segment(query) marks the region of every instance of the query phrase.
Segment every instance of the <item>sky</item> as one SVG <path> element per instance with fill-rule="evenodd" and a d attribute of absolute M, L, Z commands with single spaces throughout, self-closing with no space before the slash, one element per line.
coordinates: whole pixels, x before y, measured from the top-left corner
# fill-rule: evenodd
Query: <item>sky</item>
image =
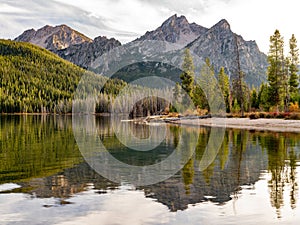
<path fill-rule="evenodd" d="M 261 51 L 267 53 L 269 49 L 269 38 L 277 28 L 285 39 L 286 49 L 288 48 L 288 42 L 292 34 L 295 34 L 296 38 L 300 38 L 300 26 L 297 25 L 300 18 L 299 8 L 300 4 L 298 0 L 184 0 L 77 0 L 49 0 L 45 1 L 41 0 L 0 0 L 0 38 L 13 39 L 19 35 L 25 30 L 33 28 L 37 29 L 47 25 L 56 25 L 65 24 L 92 38 L 100 36 L 114 37 L 122 43 L 126 43 L 142 35 L 147 31 L 153 30 L 160 26 L 165 20 L 174 14 L 186 16 L 189 22 L 195 22 L 200 25 L 210 28 L 215 24 L 222 19 L 226 19 L 230 23 L 232 31 L 243 36 L 245 40 L 255 40 Z"/>

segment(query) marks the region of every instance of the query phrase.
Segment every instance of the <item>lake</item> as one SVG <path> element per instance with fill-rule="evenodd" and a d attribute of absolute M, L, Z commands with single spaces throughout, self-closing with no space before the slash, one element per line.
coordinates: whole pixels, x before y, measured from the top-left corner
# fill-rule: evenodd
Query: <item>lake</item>
<path fill-rule="evenodd" d="M 167 124 L 157 124 L 147 125 L 121 121 L 117 118 L 108 117 L 82 116 L 75 118 L 71 116 L 8 116 L 1 116 L 0 145 L 0 224 L 57 224 L 61 225 L 102 224 L 106 225 L 127 224 L 250 224 L 258 223 L 271 224 L 298 224 L 300 220 L 299 184 L 300 180 L 300 133 L 263 132 L 232 129 L 179 126 Z"/>

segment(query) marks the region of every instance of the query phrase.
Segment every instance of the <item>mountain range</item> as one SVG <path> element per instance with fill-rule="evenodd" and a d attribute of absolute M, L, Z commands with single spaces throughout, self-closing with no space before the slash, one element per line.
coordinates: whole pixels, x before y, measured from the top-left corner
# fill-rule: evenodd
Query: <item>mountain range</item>
<path fill-rule="evenodd" d="M 239 57 L 241 68 L 245 75 L 245 80 L 248 85 L 259 86 L 262 82 L 266 80 L 267 56 L 260 51 L 255 41 L 245 41 L 242 36 L 236 34 L 231 30 L 230 25 L 224 18 L 209 29 L 195 23 L 189 23 L 185 16 L 178 16 L 175 14 L 169 18 L 156 29 L 152 31 L 148 31 L 142 36 L 124 45 L 138 45 L 139 42 L 148 41 L 164 41 L 176 44 L 183 49 L 187 47 L 204 62 L 206 58 L 209 58 L 217 74 L 222 65 L 231 78 L 235 76 L 237 69 L 237 52 L 239 53 Z M 36 31 L 32 29 L 26 31 L 15 39 L 16 41 L 29 42 L 49 50 L 63 58 L 83 68 L 97 71 L 96 62 L 97 58 L 103 54 L 117 47 L 123 46 L 118 40 L 101 36 L 97 37 L 93 40 L 65 25 L 52 27 L 48 25 Z M 150 67 L 154 65 L 150 63 L 139 63 L 139 66 L 130 66 L 118 75 L 119 78 L 130 81 L 130 75 L 123 75 L 134 68 L 140 68 L 135 73 L 135 78 L 142 74 L 151 71 Z M 156 63 L 155 75 L 160 71 L 162 76 L 165 76 L 166 66 L 161 64 L 158 67 Z M 180 71 L 172 69 L 166 68 L 177 76 Z"/>

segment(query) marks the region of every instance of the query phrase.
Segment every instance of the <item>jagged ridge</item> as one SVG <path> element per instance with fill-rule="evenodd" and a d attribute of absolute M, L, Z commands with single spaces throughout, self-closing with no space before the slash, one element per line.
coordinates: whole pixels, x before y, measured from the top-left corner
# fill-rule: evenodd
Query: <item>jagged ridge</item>
<path fill-rule="evenodd" d="M 159 27 L 155 30 L 154 31 L 146 32 L 147 33 L 134 41 L 153 40 L 162 41 L 166 41 L 178 44 L 184 46 L 193 41 L 199 36 L 207 31 L 207 28 L 206 28 L 195 23 L 189 23 L 186 17 L 182 16 L 178 17 L 177 13 L 169 18 Z"/>
<path fill-rule="evenodd" d="M 257 86 L 266 80 L 267 56 L 260 51 L 255 41 L 246 41 L 240 36 L 231 31 L 230 24 L 224 19 L 220 21 L 206 32 L 188 45 L 186 46 L 202 59 L 209 58 L 217 72 L 223 66 L 232 79 L 237 74 L 237 50 L 238 48 L 241 68 L 245 75 L 245 80 L 248 84 Z"/>
<path fill-rule="evenodd" d="M 63 25 L 56 26 L 54 27 L 47 25 L 37 30 L 37 31 L 33 29 L 27 30 L 15 39 L 16 41 L 27 42 L 34 44 L 52 51 L 68 48 L 69 46 L 83 43 L 87 42 L 91 42 L 92 40 L 79 32 L 63 24 Z"/>
<path fill-rule="evenodd" d="M 95 60 L 99 57 L 104 53 L 109 51 L 112 49 L 121 45 L 121 43 L 117 40 L 113 38 L 109 39 L 107 37 L 103 36 L 104 37 L 99 36 L 92 41 L 90 42 L 85 42 L 81 44 L 75 45 L 73 45 L 68 48 L 61 50 L 55 51 L 56 55 L 57 54 L 61 57 L 83 68 L 87 69 L 91 69 L 92 64 L 94 60 Z"/>
<path fill-rule="evenodd" d="M 187 47 L 202 59 L 209 58 L 214 66 L 216 74 L 222 65 L 231 78 L 235 76 L 236 72 L 236 48 L 235 41 L 237 40 L 239 50 L 241 67 L 245 75 L 245 81 L 250 85 L 260 86 L 261 82 L 266 81 L 267 58 L 265 54 L 260 51 L 255 41 L 245 41 L 241 36 L 236 34 L 231 31 L 230 24 L 224 19 L 220 21 L 210 28 L 206 28 L 195 23 L 189 23 L 187 19 L 183 16 L 178 16 L 175 14 L 162 23 L 162 25 L 153 31 L 148 31 L 142 36 L 133 41 L 137 46 L 139 41 L 151 40 L 164 41 L 175 43 L 182 48 Z M 15 40 L 30 42 L 41 46 L 56 53 L 61 57 L 70 61 L 84 68 L 95 69 L 95 60 L 104 53 L 116 47 L 121 46 L 120 42 L 113 38 L 109 39 L 101 36 L 92 40 L 64 25 L 54 27 L 46 26 L 36 31 L 32 29 L 26 31 Z M 136 70 L 135 77 L 140 73 Z"/>

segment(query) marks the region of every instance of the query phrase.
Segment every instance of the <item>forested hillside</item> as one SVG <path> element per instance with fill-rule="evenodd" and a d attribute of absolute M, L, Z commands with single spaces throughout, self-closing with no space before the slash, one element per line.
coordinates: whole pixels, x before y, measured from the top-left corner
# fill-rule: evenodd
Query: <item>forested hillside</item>
<path fill-rule="evenodd" d="M 93 74 L 69 62 L 62 59 L 49 51 L 28 43 L 17 42 L 6 40 L 0 40 L 0 113 L 25 112 L 31 113 L 36 112 L 40 113 L 45 112 L 64 113 L 71 112 L 72 108 L 72 98 L 78 83 L 82 75 L 88 73 Z M 116 94 L 125 83 L 118 80 L 109 80 L 105 89 L 105 94 Z M 107 79 L 98 74 L 98 79 Z"/>
<path fill-rule="evenodd" d="M 69 107 L 72 94 L 76 89 L 76 85 L 79 81 L 81 76 L 84 72 L 84 70 L 62 59 L 48 51 L 37 47 L 31 44 L 14 42 L 6 40 L 0 40 L 0 73 L 1 77 L 0 90 L 0 107 L 2 112 L 51 112 L 64 109 L 58 109 L 60 104 L 64 103 L 65 107 Z"/>

